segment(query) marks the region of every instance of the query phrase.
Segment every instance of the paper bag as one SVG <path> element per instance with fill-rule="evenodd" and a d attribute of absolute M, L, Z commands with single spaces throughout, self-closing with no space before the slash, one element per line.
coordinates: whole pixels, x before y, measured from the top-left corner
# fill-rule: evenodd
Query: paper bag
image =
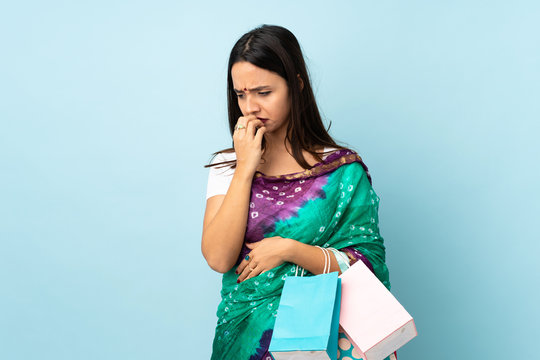
<path fill-rule="evenodd" d="M 417 332 L 413 319 L 405 309 L 362 261 L 358 261 L 341 275 L 342 286 L 340 320 L 340 325 L 345 334 L 362 358 L 366 360 L 382 360 L 416 336 Z"/>
<path fill-rule="evenodd" d="M 307 277 L 286 277 L 284 286 L 280 301 L 276 320 L 270 344 L 269 351 L 276 360 L 326 359 L 331 360 L 336 360 L 341 292 L 340 280 L 337 272 Z"/>

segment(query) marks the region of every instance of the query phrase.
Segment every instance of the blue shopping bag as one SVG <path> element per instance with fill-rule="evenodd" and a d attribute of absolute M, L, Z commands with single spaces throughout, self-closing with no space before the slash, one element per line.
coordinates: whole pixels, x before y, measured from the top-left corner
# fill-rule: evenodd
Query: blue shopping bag
<path fill-rule="evenodd" d="M 341 281 L 338 277 L 338 272 L 307 277 L 286 277 L 279 305 L 278 312 L 270 344 L 269 351 L 276 360 L 287 359 L 323 359 L 336 360 L 337 356 L 339 321 L 341 294 Z"/>

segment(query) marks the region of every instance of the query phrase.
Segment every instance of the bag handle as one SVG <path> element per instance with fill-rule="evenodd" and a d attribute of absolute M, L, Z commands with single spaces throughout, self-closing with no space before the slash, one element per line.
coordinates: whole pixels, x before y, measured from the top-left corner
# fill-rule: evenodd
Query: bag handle
<path fill-rule="evenodd" d="M 322 250 L 325 258 L 325 262 L 323 270 L 323 274 L 326 274 L 330 272 L 331 263 L 330 258 L 330 254 L 328 249 L 320 247 L 321 246 L 315 246 Z M 298 276 L 298 265 L 297 263 L 296 268 L 295 276 Z M 304 268 L 302 268 L 301 278 L 304 274 Z"/>
<path fill-rule="evenodd" d="M 345 264 L 347 269 L 351 267 L 350 262 L 350 261 L 346 255 L 341 251 L 338 250 L 334 248 L 327 248 L 330 250 L 334 253 L 335 256 L 339 266 L 342 272 L 344 271 L 342 268 L 342 264 Z"/>

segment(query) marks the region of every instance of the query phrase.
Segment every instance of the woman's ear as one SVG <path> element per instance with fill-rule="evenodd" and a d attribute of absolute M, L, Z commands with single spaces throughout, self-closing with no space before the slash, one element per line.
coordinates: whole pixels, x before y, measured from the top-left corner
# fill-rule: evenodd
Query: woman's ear
<path fill-rule="evenodd" d="M 298 79 L 300 84 L 300 90 L 302 91 L 304 87 L 304 84 L 302 78 L 301 79 L 300 74 L 297 74 Z"/>

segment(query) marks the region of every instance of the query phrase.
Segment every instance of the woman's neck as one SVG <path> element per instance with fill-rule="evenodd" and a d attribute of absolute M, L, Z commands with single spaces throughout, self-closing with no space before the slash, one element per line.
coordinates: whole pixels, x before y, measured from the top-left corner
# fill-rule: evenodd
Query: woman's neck
<path fill-rule="evenodd" d="M 283 127 L 280 132 L 274 133 L 267 133 L 264 135 L 266 144 L 265 149 L 265 154 L 269 156 L 282 155 L 288 153 L 287 149 L 291 150 L 291 146 L 288 140 L 286 140 L 286 127 Z"/>

